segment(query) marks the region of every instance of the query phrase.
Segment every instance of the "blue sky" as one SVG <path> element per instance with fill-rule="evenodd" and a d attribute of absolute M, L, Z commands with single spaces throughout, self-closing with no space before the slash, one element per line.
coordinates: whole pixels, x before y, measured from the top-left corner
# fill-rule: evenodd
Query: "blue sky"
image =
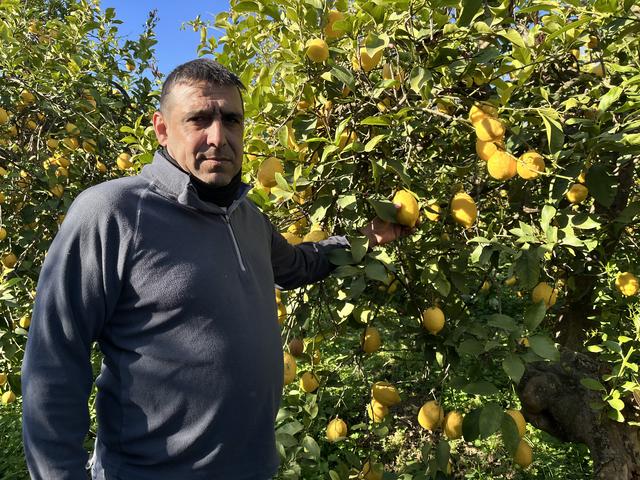
<path fill-rule="evenodd" d="M 199 14 L 203 20 L 212 20 L 218 13 L 229 10 L 229 0 L 223 0 L 113 0 L 101 0 L 101 6 L 103 10 L 110 7 L 115 8 L 117 18 L 124 22 L 119 27 L 120 35 L 134 39 L 139 35 L 150 11 L 157 8 L 159 20 L 156 31 L 158 43 L 155 47 L 160 71 L 166 75 L 176 66 L 197 56 L 197 46 L 199 42 L 200 34 L 190 29 L 180 30 L 182 24 L 193 19 Z"/>

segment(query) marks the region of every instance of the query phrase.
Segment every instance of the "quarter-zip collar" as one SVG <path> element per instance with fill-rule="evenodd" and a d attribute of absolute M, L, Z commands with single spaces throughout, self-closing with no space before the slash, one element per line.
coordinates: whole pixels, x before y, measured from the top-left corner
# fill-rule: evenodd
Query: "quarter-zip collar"
<path fill-rule="evenodd" d="M 245 201 L 247 193 L 250 189 L 249 185 L 241 183 L 236 194 L 236 198 L 228 208 L 221 207 L 209 202 L 204 201 L 199 198 L 196 188 L 193 184 L 188 174 L 182 171 L 171 164 L 156 151 L 152 163 L 144 166 L 141 173 L 144 178 L 148 178 L 159 194 L 172 199 L 185 206 L 191 208 L 204 212 L 225 215 L 231 214 L 239 204 Z"/>

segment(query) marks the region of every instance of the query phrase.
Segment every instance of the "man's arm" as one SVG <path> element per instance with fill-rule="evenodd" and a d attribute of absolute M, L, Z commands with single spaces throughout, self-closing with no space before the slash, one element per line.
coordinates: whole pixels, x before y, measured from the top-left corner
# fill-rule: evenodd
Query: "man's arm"
<path fill-rule="evenodd" d="M 106 319 L 113 309 L 120 290 L 119 259 L 123 257 L 119 246 L 126 233 L 118 231 L 118 222 L 107 220 L 105 210 L 109 202 L 94 195 L 82 194 L 72 206 L 49 250 L 40 274 L 22 370 L 23 420 L 23 437 L 26 458 L 32 480 L 86 479 L 85 466 L 87 459 L 83 444 L 89 425 L 88 399 L 93 381 L 90 357 L 92 342 L 98 338 Z"/>

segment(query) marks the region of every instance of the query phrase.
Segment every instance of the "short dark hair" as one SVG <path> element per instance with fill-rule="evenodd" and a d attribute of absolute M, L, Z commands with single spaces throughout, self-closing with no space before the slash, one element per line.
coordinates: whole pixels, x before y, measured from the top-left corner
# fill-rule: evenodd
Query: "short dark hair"
<path fill-rule="evenodd" d="M 174 86 L 178 84 L 192 84 L 201 82 L 205 82 L 217 86 L 233 86 L 237 87 L 242 100 L 242 90 L 246 89 L 239 77 L 217 62 L 211 59 L 203 58 L 199 58 L 180 65 L 173 70 L 168 76 L 164 82 L 161 93 L 160 100 L 160 111 L 166 105 L 167 99 Z"/>

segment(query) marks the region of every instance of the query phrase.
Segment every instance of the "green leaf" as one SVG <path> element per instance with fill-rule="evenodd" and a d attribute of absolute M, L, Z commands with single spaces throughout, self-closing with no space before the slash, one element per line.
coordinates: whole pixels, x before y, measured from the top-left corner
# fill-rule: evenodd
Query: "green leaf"
<path fill-rule="evenodd" d="M 321 451 L 319 446 L 317 442 L 311 437 L 307 435 L 303 438 L 302 445 L 306 453 L 307 453 L 314 459 L 319 459 Z"/>
<path fill-rule="evenodd" d="M 355 90 L 355 80 L 353 75 L 351 71 L 341 66 L 337 65 L 332 68 L 330 72 L 331 76 L 336 78 L 345 85 L 349 87 L 351 90 Z"/>
<path fill-rule="evenodd" d="M 633 222 L 635 218 L 640 212 L 640 201 L 636 201 L 630 203 L 620 214 L 615 220 L 615 222 L 624 224 L 628 224 Z"/>
<path fill-rule="evenodd" d="M 640 145 L 640 133 L 636 133 L 634 134 L 623 134 L 622 138 L 622 142 L 627 145 L 631 146 L 635 146 Z"/>
<path fill-rule="evenodd" d="M 392 123 L 389 117 L 385 115 L 382 116 L 371 116 L 367 117 L 360 122 L 361 125 L 380 126 L 388 126 Z"/>
<path fill-rule="evenodd" d="M 368 239 L 365 237 L 350 237 L 349 242 L 351 246 L 351 252 L 354 262 L 357 263 L 361 262 L 367 252 L 368 248 Z"/>
<path fill-rule="evenodd" d="M 619 399 L 610 399 L 612 400 L 608 400 L 609 405 L 613 408 L 618 411 L 622 411 L 624 409 L 625 405 L 623 401 Z"/>
<path fill-rule="evenodd" d="M 609 207 L 612 205 L 617 193 L 617 180 L 612 174 L 611 176 L 604 165 L 595 165 L 588 170 L 586 177 L 586 185 L 590 193 L 598 203 L 605 207 Z"/>
<path fill-rule="evenodd" d="M 606 388 L 597 380 L 592 378 L 584 378 L 580 380 L 580 382 L 584 387 L 590 390 L 606 392 Z"/>
<path fill-rule="evenodd" d="M 515 266 L 515 272 L 521 285 L 526 289 L 534 288 L 538 282 L 540 274 L 540 266 L 538 257 L 533 251 L 527 250 L 522 252 L 521 256 L 517 260 Z"/>
<path fill-rule="evenodd" d="M 585 230 L 589 229 L 593 229 L 600 228 L 601 224 L 592 216 L 585 212 L 576 215 L 572 217 L 571 221 L 573 226 L 576 228 Z"/>
<path fill-rule="evenodd" d="M 365 267 L 365 274 L 368 278 L 382 282 L 386 282 L 388 278 L 387 273 L 385 266 L 381 263 L 377 261 L 370 261 Z"/>
<path fill-rule="evenodd" d="M 374 137 L 365 144 L 364 149 L 365 152 L 370 152 L 374 150 L 375 150 L 376 146 L 383 140 L 389 136 L 385 134 L 381 134 Z"/>
<path fill-rule="evenodd" d="M 514 420 L 511 416 L 504 412 L 503 415 L 501 425 L 501 432 L 503 441 L 506 449 L 512 457 L 514 455 L 517 449 L 521 439 L 519 433 L 518 428 Z"/>
<path fill-rule="evenodd" d="M 601 97 L 598 107 L 598 111 L 602 113 L 608 110 L 610 106 L 618 100 L 623 92 L 622 88 L 617 86 L 613 86 L 605 95 Z"/>
<path fill-rule="evenodd" d="M 537 302 L 537 303 L 528 305 L 525 311 L 524 318 L 524 323 L 526 327 L 530 330 L 535 330 L 545 317 L 546 313 L 546 307 L 544 302 Z"/>
<path fill-rule="evenodd" d="M 523 362 L 519 356 L 512 354 L 508 354 L 502 362 L 502 366 L 504 370 L 507 374 L 515 383 L 519 382 L 523 375 L 525 370 L 525 366 Z"/>
<path fill-rule="evenodd" d="M 499 32 L 499 35 L 509 40 L 513 44 L 519 47 L 526 49 L 527 47 L 521 35 L 517 30 L 513 29 L 509 29 L 508 31 Z"/>
<path fill-rule="evenodd" d="M 440 471 L 444 471 L 446 472 L 449 461 L 450 455 L 450 445 L 448 441 L 443 439 L 438 442 L 436 449 L 436 456 L 435 454 L 437 464 Z"/>
<path fill-rule="evenodd" d="M 544 113 L 541 109 L 539 113 L 545 125 L 549 149 L 550 153 L 553 154 L 559 152 L 562 148 L 564 144 L 564 138 L 563 128 L 560 122 L 556 119 L 548 115 L 549 112 Z M 555 114 L 557 112 L 551 111 Z"/>
<path fill-rule="evenodd" d="M 473 382 L 466 385 L 462 388 L 462 391 L 468 394 L 479 395 L 493 395 L 499 392 L 495 385 L 487 381 L 480 381 L 478 382 Z"/>
<path fill-rule="evenodd" d="M 459 27 L 467 27 L 482 7 L 483 3 L 482 0 L 461 0 L 461 12 L 459 17 L 456 22 Z"/>
<path fill-rule="evenodd" d="M 441 296 L 446 297 L 449 295 L 451 289 L 451 285 L 444 274 L 442 272 L 438 272 L 437 276 L 433 279 L 433 283 L 437 291 Z"/>
<path fill-rule="evenodd" d="M 545 336 L 539 335 L 529 336 L 529 341 L 530 347 L 533 351 L 535 353 L 541 357 L 549 360 L 556 361 L 560 359 L 560 354 L 553 341 L 549 338 Z"/>
<path fill-rule="evenodd" d="M 542 231 L 546 233 L 549 226 L 553 218 L 556 214 L 557 210 L 553 206 L 549 205 L 545 205 L 541 212 L 540 223 Z"/>
<path fill-rule="evenodd" d="M 492 402 L 483 407 L 479 419 L 479 429 L 481 438 L 487 438 L 494 434 L 500 427 L 503 419 L 504 412 L 501 406 L 496 403 Z"/>
<path fill-rule="evenodd" d="M 480 420 L 481 409 L 479 408 L 466 414 L 463 419 L 462 430 L 465 441 L 470 442 L 475 440 L 479 438 L 480 434 L 479 420 Z"/>
<path fill-rule="evenodd" d="M 469 355 L 477 358 L 480 354 L 484 352 L 484 344 L 478 340 L 472 339 L 467 339 L 460 344 L 457 348 L 457 352 L 461 355 Z"/>
<path fill-rule="evenodd" d="M 396 214 L 397 210 L 393 203 L 388 201 L 383 201 L 368 199 L 368 201 L 374 209 L 378 217 L 385 221 L 394 223 L 398 220 Z"/>
<path fill-rule="evenodd" d="M 489 317 L 487 324 L 490 326 L 502 329 L 510 332 L 515 330 L 517 328 L 514 320 L 512 317 L 502 314 L 494 314 Z"/>

